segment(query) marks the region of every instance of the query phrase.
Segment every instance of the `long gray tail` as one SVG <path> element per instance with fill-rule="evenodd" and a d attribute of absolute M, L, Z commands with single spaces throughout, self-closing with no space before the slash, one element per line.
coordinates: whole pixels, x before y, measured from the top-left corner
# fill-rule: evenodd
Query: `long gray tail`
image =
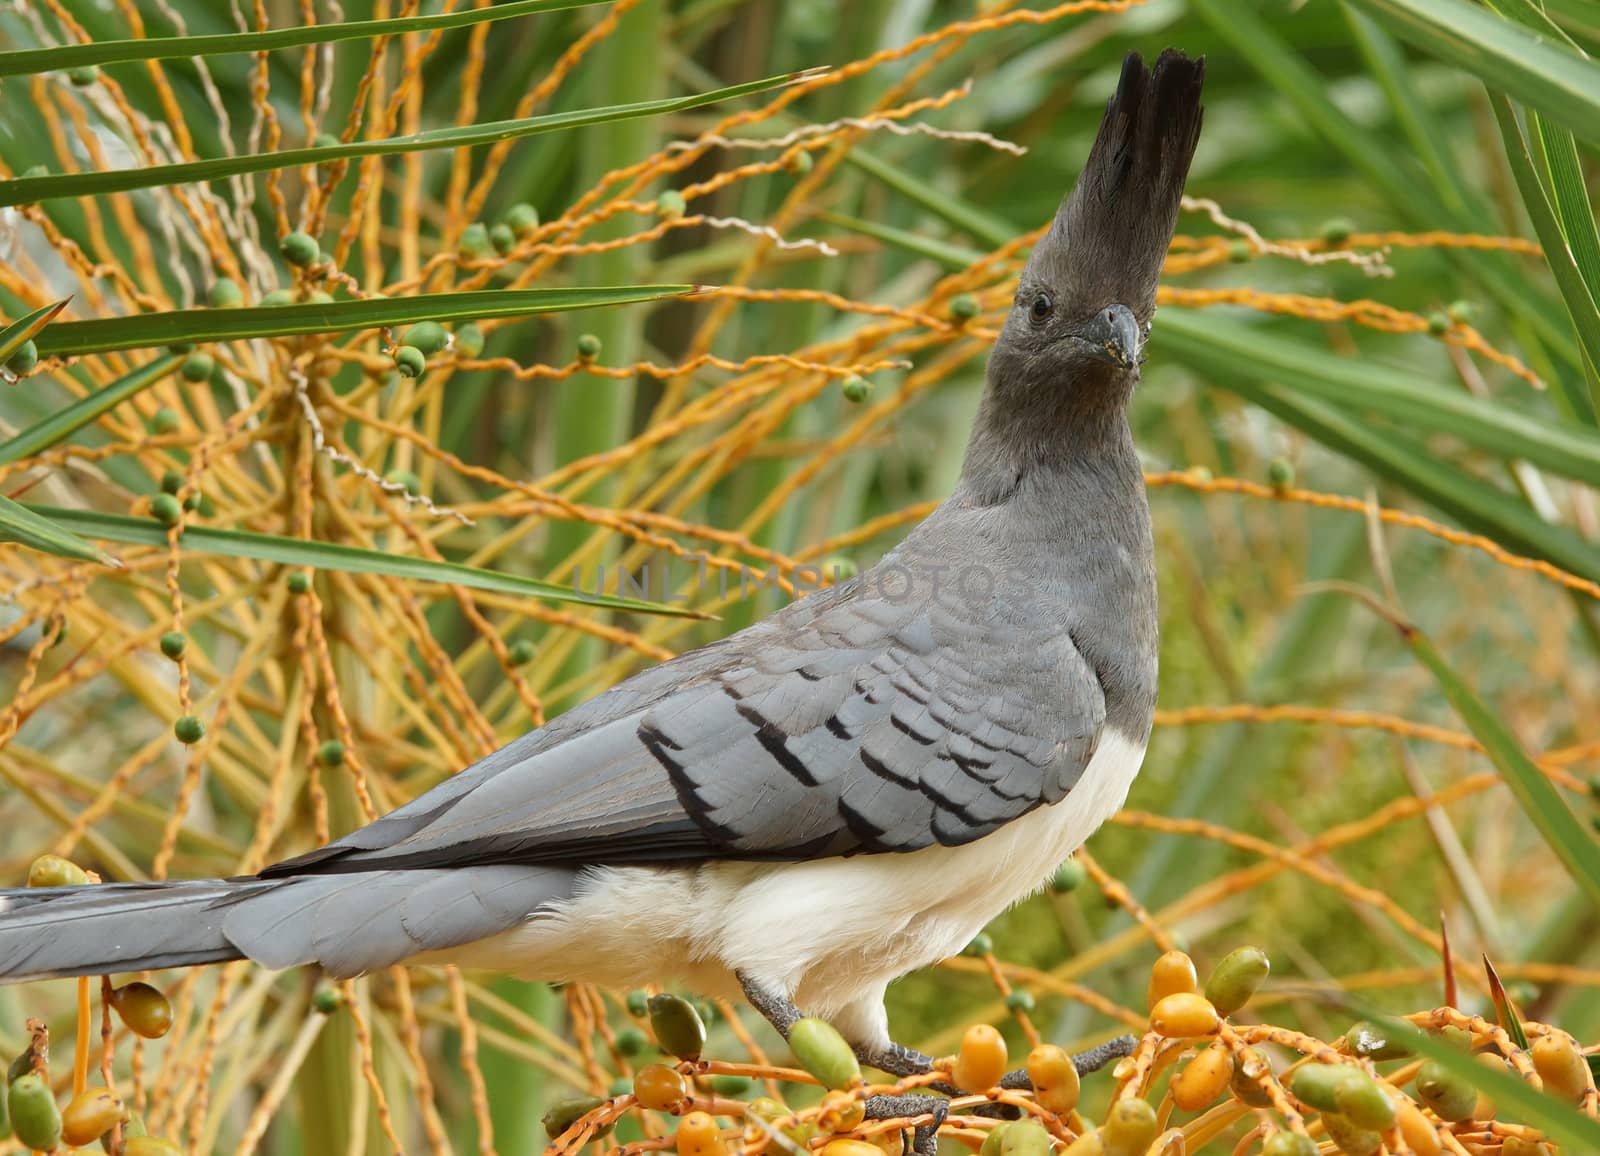
<path fill-rule="evenodd" d="M 478 866 L 447 869 L 397 870 L 268 879 L 254 878 L 0 890 L 0 983 L 178 967 L 249 958 L 274 969 L 318 962 L 330 973 L 343 978 L 382 968 L 422 953 L 446 950 L 504 931 L 572 892 L 574 871 L 562 867 Z"/>

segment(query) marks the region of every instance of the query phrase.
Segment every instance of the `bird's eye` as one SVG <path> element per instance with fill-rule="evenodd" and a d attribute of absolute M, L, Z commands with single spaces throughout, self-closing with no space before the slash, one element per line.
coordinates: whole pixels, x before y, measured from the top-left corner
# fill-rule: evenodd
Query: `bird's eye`
<path fill-rule="evenodd" d="M 1030 317 L 1036 323 L 1042 322 L 1048 318 L 1053 311 L 1054 303 L 1050 294 L 1046 292 L 1040 292 L 1034 298 L 1030 306 Z"/>

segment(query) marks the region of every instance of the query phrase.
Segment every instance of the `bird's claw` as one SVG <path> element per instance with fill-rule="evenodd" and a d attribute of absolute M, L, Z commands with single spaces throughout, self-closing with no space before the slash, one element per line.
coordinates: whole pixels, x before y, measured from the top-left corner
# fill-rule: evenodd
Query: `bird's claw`
<path fill-rule="evenodd" d="M 949 1101 L 943 1097 L 908 1094 L 870 1096 L 863 1102 L 865 1118 L 878 1120 L 908 1118 L 926 1115 L 933 1116 L 930 1123 L 917 1126 L 913 1131 L 912 1142 L 906 1151 L 908 1156 L 936 1156 L 938 1131 L 949 1113 Z"/>

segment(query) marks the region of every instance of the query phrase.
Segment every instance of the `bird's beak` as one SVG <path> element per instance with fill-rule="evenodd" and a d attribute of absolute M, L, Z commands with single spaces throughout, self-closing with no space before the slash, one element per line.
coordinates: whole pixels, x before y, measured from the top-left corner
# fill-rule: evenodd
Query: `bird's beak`
<path fill-rule="evenodd" d="M 1079 337 L 1091 354 L 1111 365 L 1126 369 L 1135 368 L 1141 361 L 1143 335 L 1137 319 L 1132 310 L 1122 304 L 1113 304 L 1097 314 Z"/>

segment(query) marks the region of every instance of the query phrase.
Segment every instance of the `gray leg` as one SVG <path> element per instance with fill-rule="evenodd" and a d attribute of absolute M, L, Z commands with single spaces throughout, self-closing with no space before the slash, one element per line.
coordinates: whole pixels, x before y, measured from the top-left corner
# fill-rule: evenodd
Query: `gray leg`
<path fill-rule="evenodd" d="M 793 1024 L 802 1017 L 798 1008 L 787 998 L 761 987 L 748 977 L 741 973 L 737 976 L 747 1000 L 779 1033 L 787 1041 Z"/>
<path fill-rule="evenodd" d="M 1100 1069 L 1114 1061 L 1132 1054 L 1137 1048 L 1138 1038 L 1131 1035 L 1122 1035 L 1087 1051 L 1073 1056 L 1074 1066 L 1080 1076 L 1087 1075 Z M 1001 1087 L 1016 1090 L 1032 1088 L 1031 1082 L 1025 1070 L 1015 1070 L 1006 1074 L 1001 1081 Z"/>

